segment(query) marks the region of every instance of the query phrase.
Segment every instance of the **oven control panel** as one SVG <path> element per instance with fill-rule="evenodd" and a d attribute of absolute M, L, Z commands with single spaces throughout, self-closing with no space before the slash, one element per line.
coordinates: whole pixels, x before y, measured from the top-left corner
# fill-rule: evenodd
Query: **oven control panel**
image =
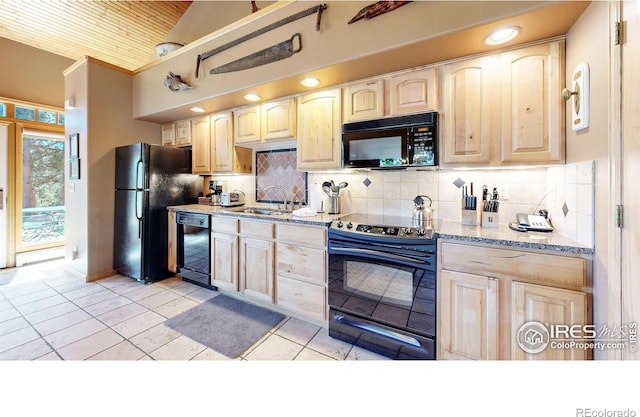
<path fill-rule="evenodd" d="M 413 238 L 433 239 L 435 231 L 432 229 L 409 227 L 401 227 L 381 225 L 360 224 L 349 221 L 336 220 L 331 224 L 331 228 L 341 230 L 348 231 L 357 234 L 362 234 L 375 235 L 383 237 Z"/>

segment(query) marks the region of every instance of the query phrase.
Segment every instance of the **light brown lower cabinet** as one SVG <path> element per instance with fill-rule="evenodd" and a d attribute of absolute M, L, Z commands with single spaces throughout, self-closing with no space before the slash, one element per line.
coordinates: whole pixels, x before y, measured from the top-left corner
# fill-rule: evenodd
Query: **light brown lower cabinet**
<path fill-rule="evenodd" d="M 325 320 L 327 305 L 325 278 L 326 272 L 326 253 L 325 249 L 303 247 L 284 243 L 278 243 L 277 254 L 277 271 L 276 282 L 277 292 L 276 303 L 283 307 L 294 310 L 302 314 L 320 320 Z"/>
<path fill-rule="evenodd" d="M 230 291 L 267 307 L 270 305 L 281 312 L 319 323 L 326 323 L 328 304 L 327 295 L 327 227 L 311 225 L 303 225 L 263 220 L 213 215 L 211 223 L 211 264 L 212 284 L 222 291 Z"/>
<path fill-rule="evenodd" d="M 240 242 L 240 291 L 246 295 L 266 302 L 273 303 L 274 261 L 274 242 L 250 238 L 241 237 Z"/>
<path fill-rule="evenodd" d="M 169 211 L 168 214 L 168 263 L 167 267 L 169 271 L 173 272 L 177 272 L 177 234 L 176 215 L 176 211 Z"/>
<path fill-rule="evenodd" d="M 440 343 L 442 347 L 442 359 L 459 359 L 492 360 L 498 359 L 498 280 L 483 276 L 453 271 L 442 270 L 439 283 L 441 287 L 441 317 L 440 324 L 443 330 L 440 337 Z"/>
<path fill-rule="evenodd" d="M 211 249 L 212 253 L 211 257 L 212 265 L 211 273 L 212 284 L 220 289 L 224 289 L 238 291 L 238 246 L 238 236 L 234 235 L 219 233 L 211 233 Z"/>
<path fill-rule="evenodd" d="M 590 324 L 589 307 L 589 284 L 590 259 L 579 256 L 559 255 L 516 249 L 489 247 L 455 242 L 439 241 L 438 284 L 438 312 L 437 359 L 516 359 L 589 359 L 592 355 L 591 349 L 582 349 L 583 344 L 590 341 L 581 339 L 582 325 Z M 553 333 L 559 327 L 575 326 L 578 336 L 570 340 L 563 340 L 562 335 Z M 564 343 L 574 341 L 573 345 Z"/>
<path fill-rule="evenodd" d="M 518 282 L 512 282 L 512 304 L 511 312 L 512 334 L 517 335 L 521 326 L 531 322 L 554 325 L 565 325 L 570 324 L 580 331 L 580 326 L 587 323 L 587 298 L 584 292 Z M 549 359 L 562 360 L 587 359 L 588 350 L 576 347 L 572 348 L 561 348 L 555 343 L 571 343 L 571 341 L 550 341 L 550 345 L 540 352 L 535 354 L 526 352 L 518 345 L 518 340 L 514 337 L 512 341 L 511 358 L 519 360 L 526 359 Z M 576 344 L 586 342 L 579 340 L 573 340 Z"/>
<path fill-rule="evenodd" d="M 282 307 L 295 312 L 304 317 L 324 322 L 326 321 L 328 304 L 327 295 L 327 232 L 325 227 L 306 226 L 284 223 L 277 224 L 276 303 Z"/>
<path fill-rule="evenodd" d="M 239 220 L 236 218 L 222 217 L 212 217 L 211 226 L 211 276 L 212 284 L 220 289 L 238 291 L 239 283 L 238 258 L 239 260 L 239 239 L 238 235 L 239 225 Z"/>

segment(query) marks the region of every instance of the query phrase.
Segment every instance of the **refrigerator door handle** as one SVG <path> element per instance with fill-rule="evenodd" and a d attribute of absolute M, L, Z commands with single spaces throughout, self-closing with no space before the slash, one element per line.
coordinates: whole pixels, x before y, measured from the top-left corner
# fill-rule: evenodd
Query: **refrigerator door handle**
<path fill-rule="evenodd" d="M 136 188 L 137 190 L 144 189 L 144 179 L 141 175 L 141 167 L 144 163 L 142 159 L 141 159 L 137 162 L 136 167 Z"/>
<path fill-rule="evenodd" d="M 142 206 L 142 200 L 140 199 L 140 195 L 145 192 L 137 190 L 135 192 L 135 200 L 136 212 L 135 214 L 138 221 L 138 238 L 141 239 L 142 237 L 142 221 L 143 217 Z"/>
<path fill-rule="evenodd" d="M 140 195 L 144 192 L 140 190 L 136 190 L 135 193 L 135 202 L 136 210 L 135 215 L 138 220 L 142 220 L 143 213 L 142 212 L 142 200 L 140 199 Z"/>

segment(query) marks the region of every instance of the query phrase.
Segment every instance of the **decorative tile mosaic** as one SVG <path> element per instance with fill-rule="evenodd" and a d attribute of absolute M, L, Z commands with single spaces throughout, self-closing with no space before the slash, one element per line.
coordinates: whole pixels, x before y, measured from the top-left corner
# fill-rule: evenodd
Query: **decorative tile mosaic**
<path fill-rule="evenodd" d="M 296 169 L 297 164 L 296 153 L 296 149 L 282 149 L 284 150 L 262 151 L 256 151 L 256 202 L 279 203 L 283 202 L 282 192 L 276 188 L 272 188 L 266 191 L 262 191 L 267 187 L 272 186 L 282 187 L 287 193 L 287 198 L 291 201 L 308 203 L 307 186 L 307 173 Z"/>

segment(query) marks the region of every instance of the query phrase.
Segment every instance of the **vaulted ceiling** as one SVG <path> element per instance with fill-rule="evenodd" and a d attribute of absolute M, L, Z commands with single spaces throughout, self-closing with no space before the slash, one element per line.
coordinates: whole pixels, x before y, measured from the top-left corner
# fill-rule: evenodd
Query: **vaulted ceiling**
<path fill-rule="evenodd" d="M 87 55 L 129 70 L 134 70 L 148 63 L 155 53 L 155 46 L 164 40 L 193 1 L 157 1 L 49 0 L 45 1 L 27 0 L 0 0 L 0 36 L 21 43 L 76 60 Z"/>

